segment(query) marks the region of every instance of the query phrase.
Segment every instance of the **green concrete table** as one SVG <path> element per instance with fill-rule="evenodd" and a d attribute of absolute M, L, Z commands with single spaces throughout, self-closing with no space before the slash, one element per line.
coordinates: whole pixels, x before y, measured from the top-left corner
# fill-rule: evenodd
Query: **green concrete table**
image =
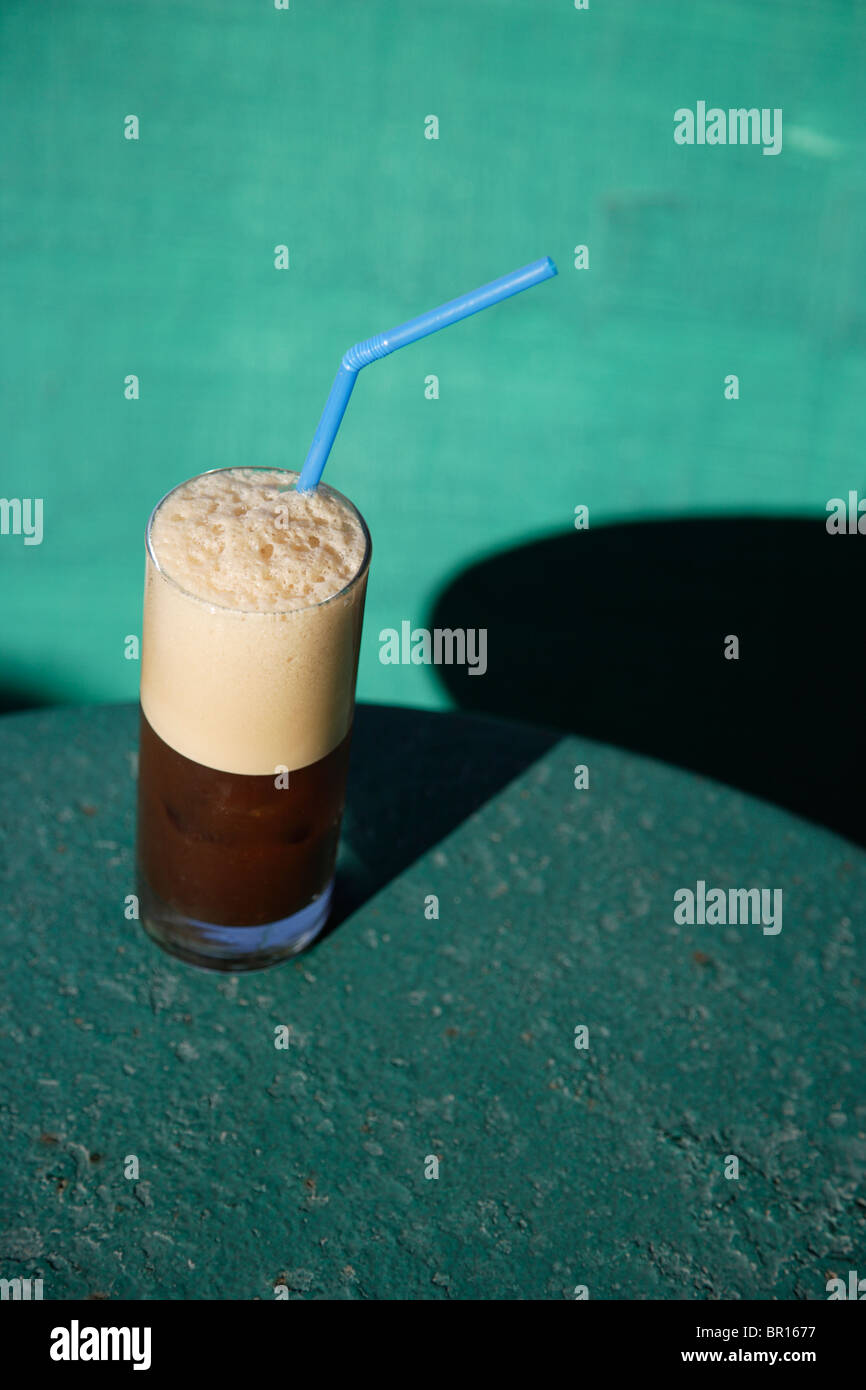
<path fill-rule="evenodd" d="M 272 1299 L 277 1285 L 291 1298 L 570 1299 L 581 1284 L 592 1299 L 826 1298 L 825 1281 L 863 1263 L 865 1108 L 862 1084 L 864 947 L 860 927 L 866 856 L 843 840 L 718 785 L 602 745 L 475 718 L 360 707 L 342 868 L 344 920 L 307 954 L 273 971 L 238 978 L 199 972 L 162 955 L 123 910 L 132 891 L 136 719 L 133 705 L 23 713 L 0 720 L 3 789 L 2 1192 L 0 1276 L 44 1278 L 44 1298 Z M 716 887 L 780 886 L 784 894 L 783 929 L 675 924 L 673 893 L 702 879 Z M 575 765 L 589 766 L 590 788 L 575 790 Z M 739 1158 L 739 1178 L 725 1178 L 727 1156 Z M 279 1026 L 289 1026 L 289 1048 L 274 1047 Z M 574 1047 L 578 1027 L 588 1028 L 588 1048 Z M 424 915 L 434 894 L 439 918 Z"/>

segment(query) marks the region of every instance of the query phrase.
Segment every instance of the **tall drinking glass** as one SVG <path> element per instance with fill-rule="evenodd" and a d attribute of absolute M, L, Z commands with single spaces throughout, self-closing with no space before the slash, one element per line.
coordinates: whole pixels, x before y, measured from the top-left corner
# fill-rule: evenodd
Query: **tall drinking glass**
<path fill-rule="evenodd" d="M 297 472 L 233 467 L 204 473 L 172 490 L 156 506 L 147 525 L 142 659 L 137 848 L 139 914 L 145 930 L 167 951 L 191 963 L 224 971 L 251 970 L 271 965 L 302 950 L 321 930 L 329 914 L 347 776 L 358 659 L 371 544 L 365 521 L 350 501 L 323 483 L 311 493 L 296 492 Z"/>

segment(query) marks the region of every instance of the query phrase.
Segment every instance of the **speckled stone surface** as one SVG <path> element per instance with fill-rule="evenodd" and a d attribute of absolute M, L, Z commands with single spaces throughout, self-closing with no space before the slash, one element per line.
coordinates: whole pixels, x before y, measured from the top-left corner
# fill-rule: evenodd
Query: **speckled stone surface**
<path fill-rule="evenodd" d="M 43 1277 L 45 1297 L 272 1299 L 278 1283 L 294 1298 L 567 1299 L 583 1284 L 592 1298 L 826 1298 L 826 1278 L 863 1265 L 866 1208 L 862 909 L 866 856 L 842 840 L 717 785 L 575 737 L 558 742 L 297 962 L 244 978 L 203 974 L 165 957 L 124 914 L 124 895 L 134 891 L 132 849 L 136 713 L 132 706 L 22 714 L 0 721 L 3 788 L 2 1191 L 1 1277 Z M 710 886 L 782 888 L 783 927 L 675 925 L 673 892 L 701 878 Z M 502 754 L 503 727 L 456 717 L 437 774 L 416 792 L 434 824 L 470 757 Z M 433 726 L 448 733 L 450 716 L 418 716 L 419 762 Z M 381 785 L 382 818 L 393 838 L 395 788 Z M 575 764 L 590 766 L 590 789 L 574 790 Z M 357 866 L 350 808 L 345 864 Z M 273 1046 L 279 1024 L 292 1030 L 288 1050 Z M 726 1155 L 739 1157 L 739 1179 L 724 1178 Z M 123 1176 L 127 1155 L 139 1158 L 139 1180 Z M 574 1048 L 576 1026 L 589 1027 L 589 1048 Z M 436 894 L 439 920 L 425 919 L 425 898 Z M 430 1154 L 439 1157 L 439 1178 L 425 1178 Z"/>

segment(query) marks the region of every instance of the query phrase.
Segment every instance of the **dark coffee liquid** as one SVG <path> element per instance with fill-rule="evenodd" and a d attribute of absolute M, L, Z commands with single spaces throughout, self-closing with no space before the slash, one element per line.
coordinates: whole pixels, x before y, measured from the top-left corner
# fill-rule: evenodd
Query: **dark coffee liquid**
<path fill-rule="evenodd" d="M 351 730 L 337 747 L 320 761 L 282 776 L 288 788 L 275 787 L 277 774 L 260 776 L 229 773 L 203 766 L 181 755 L 159 738 L 142 712 L 140 722 L 137 854 L 141 878 L 165 904 L 180 914 L 201 921 L 229 927 L 256 926 L 278 921 L 308 906 L 324 891 L 333 876 L 347 780 Z"/>

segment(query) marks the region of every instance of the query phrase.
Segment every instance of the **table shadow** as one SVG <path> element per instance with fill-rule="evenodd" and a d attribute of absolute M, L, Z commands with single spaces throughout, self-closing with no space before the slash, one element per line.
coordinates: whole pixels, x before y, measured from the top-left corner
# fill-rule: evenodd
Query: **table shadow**
<path fill-rule="evenodd" d="M 47 707 L 55 703 L 46 693 L 35 688 L 10 680 L 4 680 L 0 676 L 0 715 L 16 712 Z"/>
<path fill-rule="evenodd" d="M 487 628 L 487 674 L 471 676 L 466 667 L 438 666 L 437 675 L 460 707 L 576 732 L 704 774 L 821 823 L 860 844 L 866 844 L 864 693 L 864 643 L 860 615 L 866 568 L 866 537 L 828 534 L 822 519 L 731 517 L 605 525 L 556 535 L 495 555 L 464 570 L 439 595 L 426 622 L 428 628 Z M 739 637 L 739 659 L 724 658 L 729 634 Z"/>

